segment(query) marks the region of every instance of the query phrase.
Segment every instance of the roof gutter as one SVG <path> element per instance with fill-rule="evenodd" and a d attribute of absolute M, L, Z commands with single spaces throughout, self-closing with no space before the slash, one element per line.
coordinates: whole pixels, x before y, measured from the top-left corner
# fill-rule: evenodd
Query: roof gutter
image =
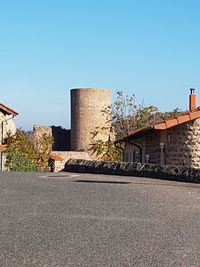
<path fill-rule="evenodd" d="M 142 147 L 139 145 L 135 143 L 133 143 L 128 140 L 127 142 L 133 146 L 137 147 L 140 151 L 140 163 L 142 163 Z"/>
<path fill-rule="evenodd" d="M 140 134 L 147 131 L 155 129 L 154 128 L 153 126 L 149 126 L 149 127 L 136 131 L 133 133 L 124 137 L 124 138 L 119 139 L 114 142 L 114 144 L 116 144 L 120 143 L 125 142 L 130 139 L 134 136 L 138 134 Z"/>
<path fill-rule="evenodd" d="M 121 148 L 123 147 L 116 145 L 119 144 L 114 142 L 114 146 L 118 149 L 120 149 L 122 152 L 122 158 L 123 160 L 124 148 Z"/>

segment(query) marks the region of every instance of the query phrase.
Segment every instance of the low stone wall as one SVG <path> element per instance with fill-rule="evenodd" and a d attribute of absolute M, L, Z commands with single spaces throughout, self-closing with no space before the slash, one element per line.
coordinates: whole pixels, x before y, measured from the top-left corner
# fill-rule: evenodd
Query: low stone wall
<path fill-rule="evenodd" d="M 69 159 L 89 160 L 91 159 L 90 155 L 86 152 L 67 151 L 52 151 L 51 155 L 58 156 L 64 159 L 62 160 L 64 161 L 56 161 L 55 164 L 55 171 L 57 172 L 63 170 L 65 167 L 67 161 L 68 163 Z"/>
<path fill-rule="evenodd" d="M 130 162 L 116 162 L 94 161 L 88 160 L 70 159 L 65 166 L 65 171 L 75 172 L 92 173 L 106 174 L 119 175 L 133 176 L 140 177 L 147 177 L 179 181 L 187 182 L 200 183 L 200 169 L 191 168 L 185 167 L 179 167 L 167 165 L 163 166 L 151 164 L 136 163 Z"/>

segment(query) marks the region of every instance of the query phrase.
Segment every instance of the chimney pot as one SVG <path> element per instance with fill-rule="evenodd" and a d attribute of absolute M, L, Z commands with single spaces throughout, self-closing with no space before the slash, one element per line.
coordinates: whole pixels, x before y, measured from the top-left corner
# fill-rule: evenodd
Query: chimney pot
<path fill-rule="evenodd" d="M 195 91 L 195 89 L 194 88 L 190 88 L 190 94 L 193 95 Z"/>
<path fill-rule="evenodd" d="M 190 88 L 189 104 L 189 109 L 190 111 L 194 111 L 196 108 L 196 95 L 194 94 L 195 90 L 194 88 Z"/>

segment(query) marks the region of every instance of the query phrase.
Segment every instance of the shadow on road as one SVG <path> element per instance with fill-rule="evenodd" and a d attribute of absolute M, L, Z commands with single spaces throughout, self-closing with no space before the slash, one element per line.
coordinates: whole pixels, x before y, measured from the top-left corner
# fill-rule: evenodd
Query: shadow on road
<path fill-rule="evenodd" d="M 109 181 L 91 180 L 83 180 L 79 179 L 81 180 L 76 180 L 73 182 L 82 183 L 91 183 L 108 184 L 126 184 L 139 185 L 156 186 L 173 187 L 185 187 L 196 188 L 200 188 L 200 184 L 188 183 L 177 182 L 171 181 L 173 183 L 161 183 L 143 182 L 137 182 L 131 181 L 131 182 L 113 181 Z"/>
<path fill-rule="evenodd" d="M 130 182 L 126 182 L 112 181 L 105 181 L 91 180 L 76 180 L 73 182 L 84 183 L 98 183 L 102 184 L 100 183 L 107 184 L 130 184 Z"/>

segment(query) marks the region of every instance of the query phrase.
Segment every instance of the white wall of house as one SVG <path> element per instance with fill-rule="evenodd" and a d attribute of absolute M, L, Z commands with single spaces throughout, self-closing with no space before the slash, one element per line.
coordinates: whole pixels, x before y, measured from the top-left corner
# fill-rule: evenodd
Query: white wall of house
<path fill-rule="evenodd" d="M 13 115 L 3 114 L 4 113 L 0 111 L 0 144 L 2 144 L 3 139 L 6 137 L 8 132 L 12 132 L 11 133 L 13 136 L 16 132 L 16 127 L 13 119 Z"/>
<path fill-rule="evenodd" d="M 4 138 L 8 137 L 7 136 L 8 131 L 9 132 L 13 135 L 16 133 L 16 127 L 13 119 L 13 115 L 5 114 L 4 112 L 0 111 L 0 146 L 3 142 Z M 6 170 L 5 166 L 6 158 L 5 152 L 1 152 L 0 155 L 0 171 L 2 171 Z"/>

